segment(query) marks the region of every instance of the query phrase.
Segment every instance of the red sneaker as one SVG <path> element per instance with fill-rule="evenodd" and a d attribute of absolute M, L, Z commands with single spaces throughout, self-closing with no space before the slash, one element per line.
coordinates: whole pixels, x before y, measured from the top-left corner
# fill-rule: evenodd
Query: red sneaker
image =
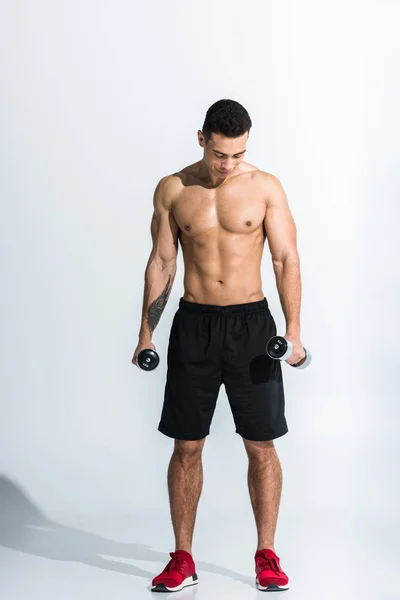
<path fill-rule="evenodd" d="M 263 550 L 258 550 L 255 555 L 256 584 L 258 589 L 262 591 L 278 591 L 288 589 L 288 582 L 289 580 L 286 574 L 281 570 L 278 556 L 270 549 Z"/>
<path fill-rule="evenodd" d="M 198 577 L 196 573 L 195 564 L 190 553 L 182 550 L 179 550 L 175 552 L 170 552 L 171 559 L 161 573 L 153 579 L 151 591 L 156 592 L 173 592 L 182 590 L 185 587 L 198 584 Z"/>

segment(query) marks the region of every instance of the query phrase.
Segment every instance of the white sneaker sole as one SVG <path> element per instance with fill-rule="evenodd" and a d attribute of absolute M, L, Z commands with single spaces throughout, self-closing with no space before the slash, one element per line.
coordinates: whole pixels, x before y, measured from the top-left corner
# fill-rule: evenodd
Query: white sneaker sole
<path fill-rule="evenodd" d="M 150 591 L 157 592 L 177 592 L 181 590 L 186 587 L 196 585 L 198 584 L 198 578 L 197 574 L 195 574 L 187 578 L 178 586 L 173 588 L 170 588 L 163 584 L 158 584 L 152 587 Z"/>
<path fill-rule="evenodd" d="M 260 585 L 260 584 L 257 576 L 256 581 L 256 585 L 258 589 L 258 590 L 268 592 L 275 592 L 288 590 L 289 588 L 288 584 L 286 585 L 281 586 L 277 584 L 272 583 L 265 587 Z"/>

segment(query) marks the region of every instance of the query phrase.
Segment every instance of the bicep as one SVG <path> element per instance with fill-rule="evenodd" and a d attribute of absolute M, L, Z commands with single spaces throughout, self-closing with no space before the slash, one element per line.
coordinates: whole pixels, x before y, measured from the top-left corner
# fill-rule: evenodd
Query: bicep
<path fill-rule="evenodd" d="M 288 258 L 293 257 L 298 258 L 297 243 L 297 232 L 295 223 L 290 209 L 285 191 L 277 178 L 272 177 L 268 185 L 268 200 L 264 222 L 264 226 L 273 263 L 281 263 Z"/>
<path fill-rule="evenodd" d="M 153 245 L 152 252 L 152 257 L 159 260 L 164 263 L 170 263 L 176 260 L 178 248 L 178 226 L 173 215 L 171 204 L 170 191 L 166 177 L 159 182 L 154 193 L 153 202 L 154 209 L 151 221 L 151 233 Z"/>

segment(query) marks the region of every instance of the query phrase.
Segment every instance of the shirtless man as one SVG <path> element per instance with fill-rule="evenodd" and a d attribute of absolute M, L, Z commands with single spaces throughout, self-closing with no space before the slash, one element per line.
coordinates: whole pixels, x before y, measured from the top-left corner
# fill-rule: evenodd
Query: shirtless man
<path fill-rule="evenodd" d="M 293 364 L 301 362 L 305 354 L 300 338 L 301 281 L 296 229 L 284 190 L 276 177 L 243 161 L 252 122 L 245 108 L 233 100 L 219 100 L 207 112 L 202 131 L 198 131 L 198 141 L 204 152 L 202 160 L 160 180 L 154 194 L 154 212 L 151 224 L 153 246 L 146 269 L 142 319 L 138 345 L 132 359 L 134 365 L 141 349 L 153 348 L 152 335 L 168 300 L 175 276 L 179 238 L 182 247 L 184 263 L 184 293 L 174 316 L 169 339 L 165 393 L 159 431 L 175 440 L 174 449 L 168 469 L 168 485 L 172 520 L 175 538 L 175 549 L 166 567 L 152 582 L 152 591 L 177 591 L 198 582 L 192 551 L 192 540 L 198 503 L 202 488 L 202 450 L 209 431 L 220 386 L 224 382 L 238 434 L 242 437 L 249 461 L 248 486 L 258 534 L 258 543 L 255 555 L 256 584 L 259 590 L 272 591 L 287 589 L 288 577 L 282 570 L 273 545 L 282 488 L 282 471 L 273 440 L 288 432 L 284 411 L 284 396 L 280 361 L 270 359 L 266 354 L 267 341 L 276 333 L 276 326 L 263 292 L 260 268 L 265 238 L 268 242 L 278 291 L 286 321 L 285 338 L 293 343 L 293 353 L 286 363 Z"/>

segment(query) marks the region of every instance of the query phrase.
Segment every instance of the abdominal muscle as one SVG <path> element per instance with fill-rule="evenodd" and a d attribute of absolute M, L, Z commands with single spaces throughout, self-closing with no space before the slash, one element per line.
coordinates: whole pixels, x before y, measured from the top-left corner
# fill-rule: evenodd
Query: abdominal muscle
<path fill-rule="evenodd" d="M 183 242 L 182 246 L 185 269 L 183 298 L 188 301 L 204 304 L 222 305 L 239 304 L 258 301 L 264 299 L 260 269 L 263 247 L 263 242 L 261 236 L 244 235 L 246 236 L 233 236 L 236 238 L 222 244 L 211 243 L 196 247 L 196 243 L 192 240 L 188 243 Z"/>

